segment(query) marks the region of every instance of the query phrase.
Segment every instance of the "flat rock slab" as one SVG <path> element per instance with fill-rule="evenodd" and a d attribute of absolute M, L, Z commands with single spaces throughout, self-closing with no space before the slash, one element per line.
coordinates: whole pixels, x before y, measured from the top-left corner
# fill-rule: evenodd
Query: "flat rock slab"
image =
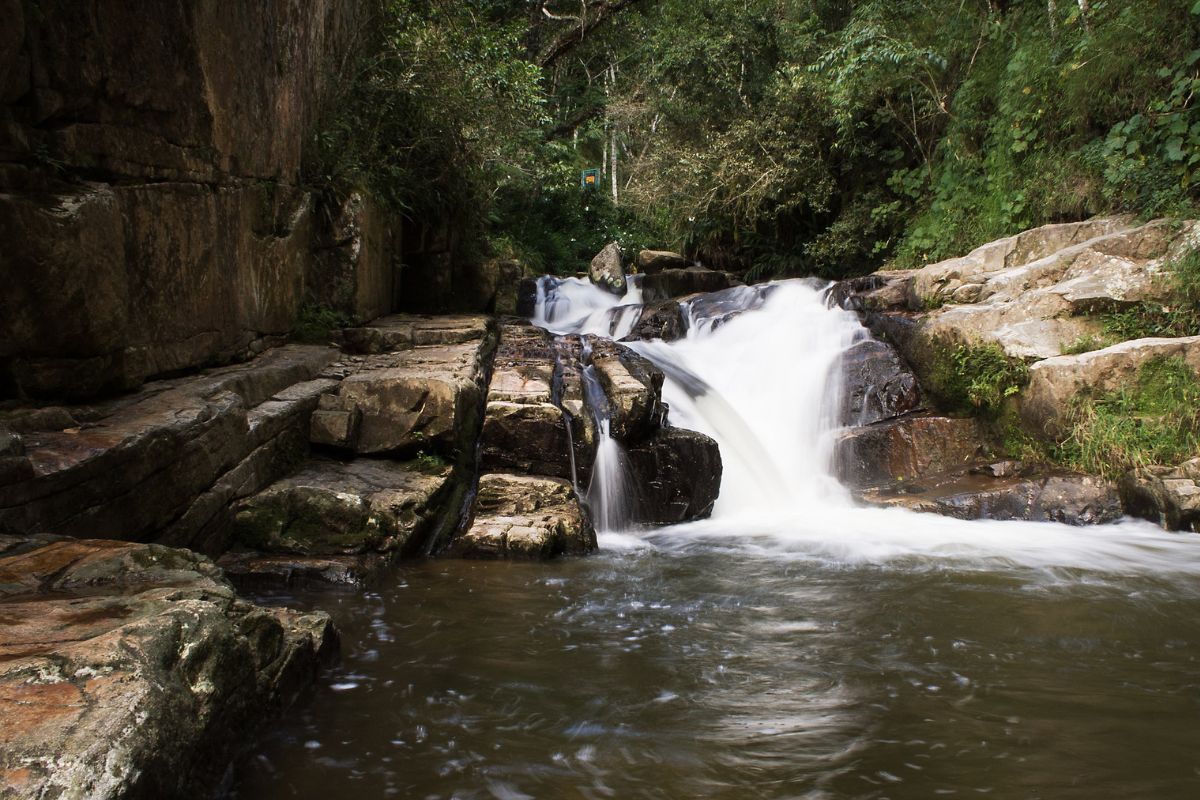
<path fill-rule="evenodd" d="M 230 551 L 216 561 L 228 578 L 240 591 L 247 592 L 284 588 L 323 588 L 333 586 L 355 587 L 362 586 L 379 574 L 390 562 L 384 554 L 367 553 L 351 556 L 309 556 L 241 551 Z"/>
<path fill-rule="evenodd" d="M 452 544 L 450 554 L 470 558 L 521 559 L 547 559 L 562 555 L 581 555 L 595 551 L 597 547 L 594 529 L 580 508 L 571 484 L 564 480 L 545 477 L 492 473 L 481 476 L 474 505 L 473 523 L 467 532 Z"/>
<path fill-rule="evenodd" d="M 871 504 L 900 507 L 964 519 L 1051 521 L 1075 525 L 1097 524 L 1115 521 L 1122 515 L 1122 506 L 1115 484 L 1100 478 L 1076 475 L 1055 475 L 1029 478 L 993 478 L 967 475 L 919 493 L 895 494 L 879 490 L 865 492 L 861 497 Z"/>
<path fill-rule="evenodd" d="M 290 704 L 337 644 L 329 616 L 263 608 L 240 600 L 212 562 L 186 550 L 103 540 L 0 537 L 0 732 L 0 795 L 10 798 L 83 797 L 100 799 L 205 796 L 221 778 L 238 742 L 245 741 L 266 718 Z"/>
<path fill-rule="evenodd" d="M 485 339 L 491 332 L 491 324 L 488 317 L 480 315 L 442 315 L 438 316 L 407 314 L 397 314 L 378 318 L 368 324 L 342 330 L 340 334 L 343 346 L 349 353 L 376 354 L 406 350 L 414 347 L 456 344 Z"/>
<path fill-rule="evenodd" d="M 239 546 L 256 552 L 308 556 L 353 556 L 372 553 L 411 555 L 423 552 L 445 532 L 447 507 L 454 492 L 453 468 L 429 458 L 415 463 L 362 458 L 347 462 L 318 457 L 306 463 L 299 471 L 278 481 L 258 493 L 237 503 L 234 508 L 234 538 Z"/>

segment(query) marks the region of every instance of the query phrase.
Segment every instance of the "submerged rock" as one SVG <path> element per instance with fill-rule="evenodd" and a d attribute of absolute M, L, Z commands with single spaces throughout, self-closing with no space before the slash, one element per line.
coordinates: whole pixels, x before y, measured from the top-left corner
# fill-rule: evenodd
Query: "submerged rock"
<path fill-rule="evenodd" d="M 451 554 L 471 558 L 545 559 L 561 555 L 580 555 L 593 552 L 597 547 L 594 529 L 583 513 L 570 483 L 564 480 L 545 477 L 491 473 L 480 478 L 471 527 L 451 547 Z"/>
<path fill-rule="evenodd" d="M 618 243 L 612 242 L 604 247 L 591 261 L 588 276 L 592 284 L 618 295 L 623 295 L 626 290 L 626 279 L 623 264 L 623 253 Z"/>
<path fill-rule="evenodd" d="M 0 794 L 7 798 L 85 797 L 106 800 L 135 797 L 196 797 L 214 791 L 236 749 L 269 717 L 291 704 L 336 647 L 336 635 L 327 614 L 264 608 L 239 600 L 212 562 L 186 550 L 114 541 L 0 537 L 0 616 L 0 720 Z"/>

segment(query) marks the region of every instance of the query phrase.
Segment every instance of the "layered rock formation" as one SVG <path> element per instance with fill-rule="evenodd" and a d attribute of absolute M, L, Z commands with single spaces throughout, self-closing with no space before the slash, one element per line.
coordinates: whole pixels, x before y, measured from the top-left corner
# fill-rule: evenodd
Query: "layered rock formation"
<path fill-rule="evenodd" d="M 0 795 L 13 798 L 77 797 L 104 798 L 201 796 L 214 789 L 244 735 L 289 705 L 337 645 L 328 616 L 259 607 L 240 600 L 212 562 L 182 549 L 101 540 L 19 539 L 0 536 L 0 714 Z"/>
<path fill-rule="evenodd" d="M 1027 434 L 1050 443 L 1069 435 L 1081 399 L 1100 397 L 1134 385 L 1141 368 L 1150 361 L 1175 356 L 1200 376 L 1200 337 L 1136 339 L 1078 354 L 1063 354 L 1079 342 L 1101 341 L 1105 335 L 1100 315 L 1149 301 L 1164 301 L 1168 288 L 1163 265 L 1200 246 L 1199 223 L 1156 221 L 1137 226 L 1129 218 L 1113 217 L 1039 228 L 981 246 L 967 255 L 915 270 L 878 273 L 840 283 L 833 294 L 844 307 L 856 310 L 879 338 L 894 347 L 924 385 L 936 388 L 947 372 L 960 368 L 954 359 L 974 348 L 990 348 L 1021 368 L 1022 382 L 1007 389 L 1007 419 L 1018 420 Z M 975 514 L 1086 522 L 1101 521 L 1118 514 L 1117 486 L 1105 480 L 1054 473 L 987 486 L 987 478 L 958 479 L 973 465 L 964 457 L 957 471 L 947 467 L 913 469 L 911 437 L 899 432 L 909 423 L 891 423 L 878 432 L 865 429 L 843 436 L 843 478 L 869 488 L 872 499 L 960 516 Z M 1120 490 L 1126 511 L 1164 522 L 1169 527 L 1188 527 L 1189 494 L 1187 468 L 1168 465 L 1126 478 Z M 919 500 L 909 491 L 887 497 L 889 463 L 893 490 L 901 472 L 919 474 L 924 484 Z M 984 446 L 979 458 L 999 448 L 985 430 L 972 437 Z M 958 437 L 951 436 L 927 444 L 935 452 Z"/>

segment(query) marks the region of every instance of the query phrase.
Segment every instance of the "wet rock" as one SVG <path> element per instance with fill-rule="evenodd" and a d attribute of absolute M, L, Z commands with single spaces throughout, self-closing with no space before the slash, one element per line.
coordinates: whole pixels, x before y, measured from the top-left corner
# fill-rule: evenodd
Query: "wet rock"
<path fill-rule="evenodd" d="M 1200 532 L 1200 458 L 1194 458 L 1176 467 L 1151 467 L 1129 473 L 1120 482 L 1121 499 L 1128 514 L 1156 522 L 1166 529 Z"/>
<path fill-rule="evenodd" d="M 671 251 L 641 250 L 638 254 L 636 261 L 639 271 L 645 274 L 654 274 L 669 269 L 683 269 L 692 265 L 691 261 L 679 254 Z"/>
<path fill-rule="evenodd" d="M 555 347 L 549 334 L 541 329 L 525 324 L 502 325 L 487 398 L 481 441 L 481 468 L 485 471 L 508 471 L 553 476 L 570 480 L 573 475 L 571 441 L 563 411 L 554 403 Z M 580 422 L 577 447 L 585 447 L 585 432 Z M 587 456 L 581 449 L 578 460 L 591 464 Z M 582 402 L 570 406 L 582 414 Z"/>
<path fill-rule="evenodd" d="M 722 470 L 722 461 L 717 443 L 706 435 L 686 429 L 667 427 L 659 430 L 649 439 L 629 447 L 626 452 L 633 501 L 631 513 L 633 522 L 644 524 L 672 524 L 705 518 L 710 515 L 719 493 Z"/>
<path fill-rule="evenodd" d="M 733 284 L 728 274 L 700 267 L 689 267 L 684 269 L 667 269 L 644 277 L 642 283 L 643 298 L 647 304 L 698 293 L 714 292 L 730 288 Z"/>
<path fill-rule="evenodd" d="M 217 562 L 228 578 L 239 590 L 249 592 L 283 588 L 320 588 L 332 586 L 362 586 L 379 574 L 388 563 L 387 557 L 378 553 L 365 553 L 352 556 L 305 556 L 289 554 L 267 554 L 250 551 L 234 551 L 225 554 Z"/>
<path fill-rule="evenodd" d="M 315 377 L 337 355 L 333 349 L 296 345 L 269 352 L 250 363 L 189 378 L 155 383 L 127 397 L 73 410 L 73 428 L 25 432 L 23 439 L 33 474 L 0 486 L 0 526 L 26 534 L 44 531 L 88 537 L 139 539 L 164 536 L 172 543 L 220 552 L 220 536 L 210 542 L 201 532 L 223 506 L 218 498 L 253 492 L 293 467 L 307 448 L 309 414 L 333 384 Z"/>
<path fill-rule="evenodd" d="M 592 284 L 618 295 L 623 295 L 626 289 L 626 281 L 623 263 L 623 253 L 618 243 L 612 242 L 604 247 L 591 261 L 588 276 Z"/>
<path fill-rule="evenodd" d="M 982 475 L 995 478 L 1009 478 L 1024 474 L 1029 468 L 1023 462 L 1015 460 L 1005 460 L 973 467 L 970 471 L 971 474 Z"/>
<path fill-rule="evenodd" d="M 850 347 L 841 358 L 844 424 L 862 426 L 897 417 L 920 408 L 922 400 L 916 378 L 902 361 L 892 346 L 874 339 L 865 339 Z"/>
<path fill-rule="evenodd" d="M 642 307 L 637 320 L 622 341 L 661 339 L 670 342 L 686 337 L 687 327 L 681 304 L 675 300 L 667 300 L 656 303 L 647 304 Z"/>
<path fill-rule="evenodd" d="M 1200 336 L 1176 338 L 1153 338 L 1128 341 L 1106 348 L 1076 355 L 1057 356 L 1033 364 L 1029 370 L 1029 384 L 1022 392 L 1020 399 L 1021 420 L 1033 431 L 1050 436 L 1060 436 L 1068 431 L 1075 402 L 1081 396 L 1098 396 L 1115 390 L 1134 381 L 1138 371 L 1148 360 L 1161 357 L 1182 357 L 1193 370 L 1200 374 Z"/>
<path fill-rule="evenodd" d="M 838 436 L 835 446 L 835 471 L 840 481 L 854 488 L 891 485 L 897 482 L 921 481 L 930 475 L 951 471 L 962 471 L 971 467 L 978 458 L 984 438 L 977 422 L 971 419 L 924 415 L 914 415 L 847 430 Z"/>
<path fill-rule="evenodd" d="M 158 546 L 99 540 L 42 539 L 8 540 L 0 565 L 0 719 L 0 795 L 15 798 L 73 797 L 104 798 L 204 796 L 215 789 L 239 743 L 249 740 L 260 725 L 290 704 L 315 677 L 319 665 L 336 647 L 336 635 L 326 614 L 264 608 L 239 600 L 213 563 L 195 553 Z"/>
<path fill-rule="evenodd" d="M 1114 521 L 1123 515 L 1120 500 L 1115 484 L 1100 478 L 1076 475 L 1055 475 L 1046 477 L 1024 479 L 1016 477 L 998 479 L 966 476 L 914 495 L 880 491 L 866 493 L 863 499 L 882 505 L 896 505 L 919 511 L 966 519 L 1050 521 L 1076 525 L 1100 524 Z"/>
<path fill-rule="evenodd" d="M 471 558 L 546 559 L 561 555 L 580 555 L 593 552 L 597 547 L 594 529 L 582 512 L 569 481 L 551 478 L 494 473 L 481 476 L 473 512 L 473 521 L 468 531 L 451 545 L 451 554 Z"/>
<path fill-rule="evenodd" d="M 240 546 L 257 552 L 284 553 L 312 556 L 354 555 L 372 552 L 411 556 L 428 550 L 454 523 L 444 515 L 454 490 L 451 467 L 436 463 L 409 463 L 359 458 L 348 463 L 316 457 L 295 473 L 234 505 L 234 538 Z"/>
<path fill-rule="evenodd" d="M 536 311 L 538 284 L 538 278 L 527 277 L 520 280 L 518 285 L 515 312 L 518 317 L 532 318 Z"/>
<path fill-rule="evenodd" d="M 646 359 L 628 348 L 605 339 L 593 339 L 591 363 L 606 398 L 611 435 L 619 441 L 630 442 L 645 438 L 660 427 L 667 413 L 661 402 L 661 392 L 664 379 L 663 373 Z"/>

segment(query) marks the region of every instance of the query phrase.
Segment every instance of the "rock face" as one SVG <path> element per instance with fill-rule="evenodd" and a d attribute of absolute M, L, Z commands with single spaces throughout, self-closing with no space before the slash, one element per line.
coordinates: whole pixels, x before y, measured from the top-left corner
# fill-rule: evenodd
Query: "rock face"
<path fill-rule="evenodd" d="M 619 295 L 624 294 L 626 287 L 626 281 L 623 263 L 623 254 L 619 245 L 615 242 L 606 245 L 592 260 L 589 269 L 589 278 L 594 285 Z"/>
<path fill-rule="evenodd" d="M 408 463 L 369 459 L 341 462 L 328 459 L 312 459 L 300 470 L 235 505 L 234 539 L 238 544 L 254 551 L 315 556 L 358 555 L 372 553 L 411 555 L 425 553 L 448 533 L 456 521 L 449 498 L 453 492 L 452 469 L 447 465 Z"/>
<path fill-rule="evenodd" d="M 669 342 L 683 338 L 687 332 L 687 324 L 680 303 L 673 299 L 644 305 L 641 309 L 638 318 L 623 341 L 662 339 Z"/>
<path fill-rule="evenodd" d="M 1153 467 L 1128 474 L 1122 480 L 1120 485 L 1122 500 L 1128 513 L 1158 523 L 1167 529 L 1200 532 L 1200 458 L 1194 458 L 1176 467 Z"/>
<path fill-rule="evenodd" d="M 100 800 L 137 797 L 181 797 L 202 795 L 215 787 L 238 741 L 245 741 L 263 721 L 290 704 L 337 644 L 328 615 L 264 608 L 239 600 L 213 563 L 190 552 L 157 546 L 98 540 L 0 538 L 0 718 L 0 794 L 7 798 L 86 797 Z"/>
<path fill-rule="evenodd" d="M 487 474 L 480 479 L 475 505 L 474 521 L 467 532 L 455 542 L 452 553 L 466 557 L 484 558 L 548 559 L 558 555 L 581 555 L 594 551 L 597 547 L 594 529 L 582 513 L 569 481 L 552 478 L 505 474 Z"/>
<path fill-rule="evenodd" d="M 641 250 L 638 255 L 636 262 L 639 271 L 644 274 L 653 274 L 669 269 L 684 269 L 692 265 L 691 261 L 679 254 L 671 251 Z"/>
<path fill-rule="evenodd" d="M 720 490 L 722 464 L 718 445 L 713 439 L 701 433 L 684 429 L 667 427 L 659 430 L 649 439 L 631 446 L 627 450 L 630 484 L 633 495 L 631 512 L 635 520 L 649 524 L 669 524 L 705 518 L 711 514 Z"/>
<path fill-rule="evenodd" d="M 443 318 L 397 315 L 376 320 L 369 326 L 345 330 L 342 336 L 348 349 L 369 355 L 345 357 L 325 374 L 342 380 L 313 416 L 315 442 L 360 454 L 395 454 L 407 457 L 423 450 L 457 460 L 467 458 L 472 451 L 478 426 L 484 379 L 495 339 L 490 322 L 484 317 L 467 315 Z"/>
<path fill-rule="evenodd" d="M 363 195 L 331 208 L 300 185 L 302 151 L 348 51 L 369 11 L 359 0 L 278 0 L 232 9 L 216 5 L 172 4 L 146 10 L 105 2 L 85 8 L 56 0 L 39 4 L 37 14 L 19 14 L 6 4 L 4 28 L 10 45 L 0 53 L 6 123 L 0 134 L 0 187 L 0 275 L 7 290 L 0 296 L 0 389 L 7 395 L 42 398 L 81 398 L 135 387 L 150 377 L 249 357 L 288 332 L 305 302 L 330 306 L 363 320 L 392 308 L 398 227 Z M 33 166 L 49 157 L 55 168 Z"/>

